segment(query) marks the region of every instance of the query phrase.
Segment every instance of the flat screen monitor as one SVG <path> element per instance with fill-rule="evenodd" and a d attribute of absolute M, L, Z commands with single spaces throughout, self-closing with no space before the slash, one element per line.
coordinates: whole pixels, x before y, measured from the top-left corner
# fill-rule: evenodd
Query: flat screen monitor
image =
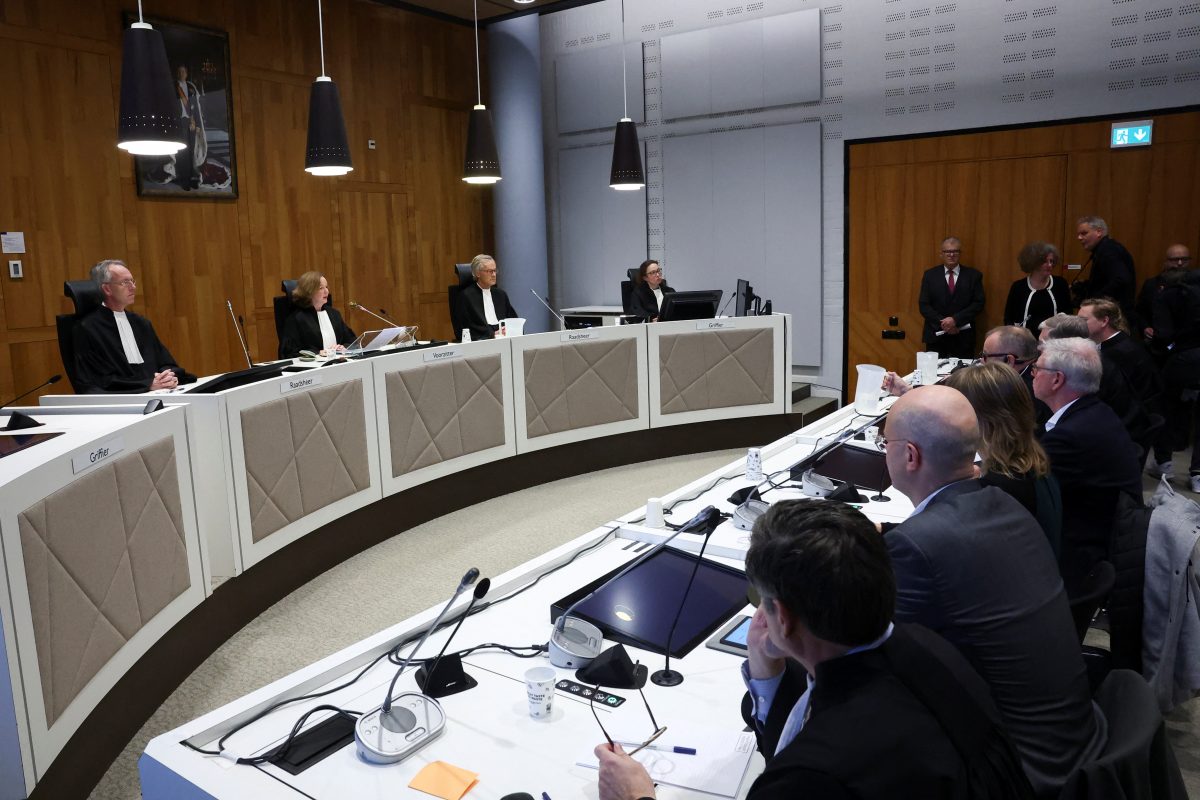
<path fill-rule="evenodd" d="M 715 318 L 724 290 L 700 290 L 698 291 L 678 291 L 664 295 L 660 309 L 659 322 L 710 319 Z"/>
<path fill-rule="evenodd" d="M 613 580 L 625 564 L 552 605 L 552 621 L 579 599 L 585 598 L 570 614 L 597 625 L 607 639 L 665 655 L 667 638 L 697 559 L 695 555 L 664 546 L 628 572 Z M 719 627 L 746 606 L 748 582 L 743 571 L 708 560 L 701 560 L 671 644 L 671 657 L 682 657 L 706 639 Z"/>
<path fill-rule="evenodd" d="M 851 444 L 843 444 L 832 449 L 818 459 L 811 465 L 816 473 L 828 478 L 852 484 L 856 487 L 882 492 L 892 485 L 886 464 L 885 454 L 877 449 L 861 447 Z"/>
<path fill-rule="evenodd" d="M 0 433 L 0 459 L 62 435 L 62 432 L 35 433 Z"/>
<path fill-rule="evenodd" d="M 198 394 L 210 394 L 281 376 L 284 368 L 291 362 L 283 361 L 253 366 L 247 369 L 226 373 L 213 379 L 186 389 L 183 393 Z"/>
<path fill-rule="evenodd" d="M 753 309 L 756 296 L 748 281 L 744 279 L 738 279 L 735 292 L 734 313 L 734 317 L 743 317 L 748 316 L 750 311 Z"/>

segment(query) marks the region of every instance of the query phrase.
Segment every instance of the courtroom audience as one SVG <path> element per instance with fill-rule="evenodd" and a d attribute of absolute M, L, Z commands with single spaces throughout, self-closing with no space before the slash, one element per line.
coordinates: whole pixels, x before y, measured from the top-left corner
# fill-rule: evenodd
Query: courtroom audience
<path fill-rule="evenodd" d="M 82 393 L 138 393 L 153 390 L 170 390 L 180 385 L 195 382 L 196 378 L 181 367 L 158 337 L 150 321 L 128 309 L 136 301 L 137 283 L 124 261 L 106 258 L 91 268 L 90 276 L 100 289 L 103 304 L 81 320 L 75 333 L 75 369 Z"/>
<path fill-rule="evenodd" d="M 645 260 L 638 268 L 630 301 L 632 313 L 648 322 L 658 321 L 664 295 L 676 292 L 666 282 L 661 265 L 656 260 Z"/>
<path fill-rule="evenodd" d="M 957 650 L 923 627 L 892 623 L 897 588 L 884 543 L 866 517 L 846 504 L 822 500 L 786 500 L 775 503 L 755 524 L 746 560 L 747 578 L 762 598 L 747 635 L 747 656 L 741 670 L 749 691 L 742 708 L 767 765 L 749 789 L 747 800 L 781 800 L 793 798 L 968 798 L 985 786 L 989 799 L 1034 797 L 985 684 Z M 655 780 L 620 744 L 598 744 L 600 800 L 636 800 L 656 797 Z"/>
<path fill-rule="evenodd" d="M 317 271 L 309 271 L 300 276 L 292 293 L 293 308 L 285 320 L 281 333 L 280 356 L 287 358 L 293 358 L 299 355 L 301 350 L 317 353 L 331 354 L 342 351 L 355 340 L 356 334 L 347 326 L 339 312 L 329 303 L 330 291 L 326 277 Z"/>
<path fill-rule="evenodd" d="M 492 339 L 499 333 L 501 320 L 520 317 L 512 305 L 505 291 L 497 287 L 498 269 L 495 259 L 488 254 L 478 254 L 471 260 L 471 270 L 476 282 L 461 291 L 458 301 L 458 314 L 466 324 L 472 340 Z"/>
<path fill-rule="evenodd" d="M 1026 276 L 1015 281 L 1010 288 L 1003 316 L 1004 324 L 1025 327 L 1036 337 L 1040 322 L 1061 311 L 1068 312 L 1071 308 L 1070 288 L 1065 279 L 1052 274 L 1060 262 L 1059 250 L 1052 244 L 1038 241 L 1024 245 L 1017 257 L 1018 266 Z"/>
<path fill-rule="evenodd" d="M 1097 397 L 1102 371 L 1100 354 L 1089 340 L 1073 337 L 1043 341 L 1039 358 L 1035 365 L 1034 390 L 1053 412 L 1040 437 L 1061 491 L 1063 506 L 1063 523 L 1060 567 L 1069 589 L 1080 586 L 1099 561 L 1110 559 L 1110 544 L 1119 496 L 1125 492 L 1140 500 L 1142 488 L 1138 450 L 1112 409 Z"/>
<path fill-rule="evenodd" d="M 974 458 L 981 441 L 975 412 L 962 393 L 945 385 L 915 388 L 896 401 L 887 416 L 884 444 L 887 466 L 893 485 L 915 505 L 912 516 L 883 535 L 892 559 L 897 585 L 896 621 L 925 624 L 957 646 L 988 684 L 1033 787 L 1042 797 L 1053 797 L 1073 771 L 1095 759 L 1106 743 L 1107 723 L 1092 702 L 1087 675 L 1066 594 L 1050 544 L 1034 517 L 1014 498 L 996 486 L 984 486 L 974 475 Z"/>
<path fill-rule="evenodd" d="M 1162 414 L 1161 386 L 1158 370 L 1150 354 L 1144 345 L 1130 336 L 1126 321 L 1118 304 L 1109 298 L 1088 298 L 1081 303 L 1077 315 L 1087 323 L 1089 338 L 1100 347 L 1101 354 L 1116 364 L 1126 381 L 1149 414 Z"/>
<path fill-rule="evenodd" d="M 927 350 L 936 351 L 940 357 L 955 357 L 967 359 L 973 358 L 976 338 L 975 321 L 985 306 L 985 298 L 982 273 L 978 270 L 960 263 L 963 244 L 955 237 L 948 237 L 941 242 L 939 253 L 942 263 L 925 271 L 922 277 L 918 300 L 919 311 L 924 319 L 922 338 Z"/>
<path fill-rule="evenodd" d="M 1086 266 L 1091 265 L 1087 280 L 1077 280 L 1072 286 L 1073 298 L 1079 302 L 1088 297 L 1109 297 L 1116 301 L 1127 318 L 1131 318 L 1133 314 L 1136 273 L 1134 261 L 1130 253 L 1121 243 L 1110 237 L 1107 222 L 1098 216 L 1086 216 L 1078 219 L 1076 236 L 1081 245 L 1091 254 Z"/>
<path fill-rule="evenodd" d="M 1137 297 L 1135 308 L 1135 317 L 1132 324 L 1136 324 L 1136 332 L 1140 333 L 1156 358 L 1160 363 L 1165 355 L 1165 345 L 1156 340 L 1153 317 L 1155 299 L 1164 288 L 1166 275 L 1173 270 L 1186 270 L 1190 265 L 1192 260 L 1189 248 L 1180 242 L 1169 246 L 1166 250 L 1162 268 L 1159 273 L 1146 279 Z"/>
<path fill-rule="evenodd" d="M 1060 545 L 1061 527 L 1061 499 L 1057 483 L 1050 471 L 1049 460 L 1036 438 L 1033 403 L 1022 379 L 1014 370 L 1002 363 L 994 361 L 959 370 L 947 377 L 943 384 L 959 391 L 967 398 L 976 414 L 980 435 L 979 455 L 981 459 L 979 481 L 985 486 L 996 486 L 1020 502 L 1037 520 L 1057 557 Z"/>

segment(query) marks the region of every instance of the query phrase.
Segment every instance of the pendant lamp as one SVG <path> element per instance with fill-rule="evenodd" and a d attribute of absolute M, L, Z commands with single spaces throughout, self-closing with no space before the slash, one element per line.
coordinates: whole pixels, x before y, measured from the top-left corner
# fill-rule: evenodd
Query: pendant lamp
<path fill-rule="evenodd" d="M 622 85 L 624 101 L 624 114 L 617 124 L 614 133 L 614 140 L 612 164 L 610 174 L 610 187 L 617 190 L 638 190 L 644 188 L 645 182 L 636 125 L 628 116 L 625 46 L 625 25 L 624 0 L 621 2 L 622 52 Z"/>
<path fill-rule="evenodd" d="M 475 54 L 477 74 L 477 104 L 473 107 L 469 120 L 466 150 L 462 181 L 473 184 L 493 184 L 501 180 L 500 165 L 490 115 L 486 107 L 482 104 L 478 28 L 478 0 L 474 0 Z"/>
<path fill-rule="evenodd" d="M 180 124 L 179 102 L 174 93 L 164 42 L 160 33 L 144 22 L 140 0 L 138 6 L 139 20 L 124 31 L 118 134 L 118 147 L 134 155 L 168 155 L 180 151 L 186 146 Z"/>
<path fill-rule="evenodd" d="M 352 171 L 353 167 L 338 89 L 330 77 L 325 74 L 323 38 L 323 22 L 321 0 L 318 0 L 319 37 L 321 53 L 321 74 L 311 85 L 305 171 L 317 176 L 333 176 L 344 175 Z"/>

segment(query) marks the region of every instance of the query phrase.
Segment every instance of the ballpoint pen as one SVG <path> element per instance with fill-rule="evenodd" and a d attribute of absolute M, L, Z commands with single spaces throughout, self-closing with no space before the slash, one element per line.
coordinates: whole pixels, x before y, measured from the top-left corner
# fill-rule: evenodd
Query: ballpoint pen
<path fill-rule="evenodd" d="M 697 752 L 695 748 L 675 745 L 676 746 L 660 745 L 652 744 L 642 745 L 636 742 L 616 742 L 624 746 L 638 747 L 639 745 L 644 749 L 660 751 L 686 755 L 696 755 Z"/>

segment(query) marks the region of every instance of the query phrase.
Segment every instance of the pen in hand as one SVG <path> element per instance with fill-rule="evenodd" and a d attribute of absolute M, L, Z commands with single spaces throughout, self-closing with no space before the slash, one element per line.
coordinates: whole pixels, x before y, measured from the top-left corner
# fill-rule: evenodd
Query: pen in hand
<path fill-rule="evenodd" d="M 697 751 L 695 748 L 675 745 L 675 746 L 650 744 L 641 746 L 645 749 L 687 755 L 696 755 Z M 623 742 L 617 743 L 626 746 L 638 747 L 641 743 Z"/>

